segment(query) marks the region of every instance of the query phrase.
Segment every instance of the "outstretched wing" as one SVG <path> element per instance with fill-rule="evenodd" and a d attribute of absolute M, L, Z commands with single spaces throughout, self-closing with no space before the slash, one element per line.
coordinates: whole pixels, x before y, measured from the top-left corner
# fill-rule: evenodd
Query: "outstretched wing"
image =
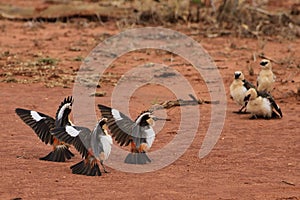
<path fill-rule="evenodd" d="M 71 111 L 71 107 L 73 103 L 74 100 L 73 100 L 72 96 L 68 96 L 62 101 L 56 113 L 56 127 L 64 127 L 66 125 L 70 125 L 69 121 L 68 116 L 69 115 Z"/>
<path fill-rule="evenodd" d="M 16 108 L 15 112 L 26 124 L 32 128 L 40 139 L 46 144 L 51 143 L 49 144 L 53 144 L 53 137 L 50 133 L 50 130 L 55 127 L 55 120 L 51 117 L 42 113 L 36 111 L 23 109 L 21 108 Z"/>
<path fill-rule="evenodd" d="M 135 127 L 135 123 L 129 118 L 125 115 L 117 110 L 100 104 L 97 105 L 100 110 L 103 118 L 107 118 L 107 124 L 109 129 L 112 134 L 112 135 L 120 146 L 125 146 L 129 145 L 132 140 L 133 134 L 133 128 Z"/>
<path fill-rule="evenodd" d="M 76 149 L 82 156 L 83 157 L 87 157 L 88 153 L 88 149 L 90 148 L 91 132 L 88 128 L 83 127 L 66 125 L 67 126 L 63 127 L 55 128 L 51 130 L 51 134 L 59 139 L 59 140 L 69 144 L 72 144 Z"/>

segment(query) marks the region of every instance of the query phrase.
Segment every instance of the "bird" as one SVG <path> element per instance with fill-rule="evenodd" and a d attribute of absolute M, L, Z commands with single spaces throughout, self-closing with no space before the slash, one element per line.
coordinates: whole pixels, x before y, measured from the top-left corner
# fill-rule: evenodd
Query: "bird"
<path fill-rule="evenodd" d="M 107 124 L 112 136 L 115 140 L 120 146 L 126 146 L 130 145 L 130 152 L 125 159 L 124 162 L 128 164 L 146 164 L 151 162 L 151 160 L 146 154 L 151 147 L 155 139 L 155 132 L 152 127 L 156 120 L 169 120 L 167 119 L 163 119 L 153 116 L 152 112 L 148 111 L 144 111 L 133 121 L 128 117 L 124 114 L 117 110 L 113 108 L 108 107 L 104 105 L 98 104 L 102 117 L 107 118 Z"/>
<path fill-rule="evenodd" d="M 246 105 L 244 100 L 246 92 L 251 88 L 255 88 L 255 86 L 246 80 L 243 73 L 240 71 L 235 71 L 234 74 L 234 79 L 230 86 L 230 95 L 236 103 L 242 107 L 236 112 L 234 113 L 246 113 Z M 243 111 L 244 109 L 244 112 Z"/>
<path fill-rule="evenodd" d="M 273 89 L 273 83 L 275 82 L 275 78 L 276 78 L 272 71 L 272 65 L 269 59 L 264 59 L 260 62 L 261 70 L 257 78 L 257 90 L 260 91 L 265 91 L 270 93 Z"/>
<path fill-rule="evenodd" d="M 102 174 L 99 167 L 101 165 L 105 173 L 109 173 L 108 172 L 103 164 L 104 160 L 107 160 L 111 152 L 112 138 L 107 131 L 106 118 L 101 118 L 97 123 L 93 131 L 88 128 L 84 127 L 68 125 L 63 127 L 52 129 L 51 134 L 63 141 L 74 146 L 82 155 L 82 157 L 85 159 L 70 167 L 73 174 L 78 174 L 90 176 L 101 176 Z"/>
<path fill-rule="evenodd" d="M 16 114 L 20 117 L 23 122 L 33 129 L 42 142 L 43 142 L 47 145 L 48 144 L 52 145 L 53 149 L 49 154 L 45 156 L 40 158 L 40 160 L 43 160 L 57 162 L 64 162 L 70 159 L 75 156 L 69 149 L 69 145 L 59 140 L 55 137 L 51 135 L 50 131 L 56 127 L 62 127 L 72 124 L 71 120 L 69 119 L 69 115 L 71 111 L 72 107 L 73 100 L 72 96 L 70 96 L 65 98 L 61 103 L 56 113 L 56 117 L 55 119 L 47 115 L 37 111 L 20 108 L 15 109 Z"/>
<path fill-rule="evenodd" d="M 282 118 L 283 116 L 282 112 L 280 108 L 276 103 L 274 99 L 270 94 L 270 93 L 264 91 L 260 92 L 258 92 L 253 88 L 252 88 L 248 90 L 244 99 L 245 102 L 247 102 L 247 109 L 251 114 L 251 115 L 250 119 L 265 118 L 265 119 L 278 118 Z"/>

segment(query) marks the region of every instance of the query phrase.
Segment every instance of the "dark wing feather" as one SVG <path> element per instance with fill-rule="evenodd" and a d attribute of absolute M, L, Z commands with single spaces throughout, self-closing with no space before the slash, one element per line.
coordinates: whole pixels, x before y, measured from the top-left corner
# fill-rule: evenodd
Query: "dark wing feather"
<path fill-rule="evenodd" d="M 63 102 L 62 101 L 56 113 L 55 124 L 56 127 L 63 127 L 67 125 L 71 125 L 70 121 L 69 120 L 69 115 L 71 111 L 71 107 L 73 102 L 73 100 L 72 96 L 68 96 L 70 97 L 65 98 Z"/>
<path fill-rule="evenodd" d="M 72 97 L 73 96 L 69 96 L 65 98 L 61 103 L 58 109 L 57 110 L 56 115 L 56 119 L 58 119 L 58 115 L 63 106 L 69 103 L 70 104 L 72 105 L 73 101 L 74 101 Z"/>
<path fill-rule="evenodd" d="M 132 131 L 135 124 L 132 120 L 122 113 L 114 109 L 119 115 L 120 118 L 117 119 L 115 115 L 113 117 L 112 108 L 99 104 L 98 103 L 98 108 L 100 109 L 102 116 L 103 117 L 108 119 L 107 122 L 108 128 L 109 128 L 113 138 L 115 139 L 120 146 L 125 146 L 129 145 L 132 139 L 133 135 Z"/>
<path fill-rule="evenodd" d="M 20 108 L 17 108 L 15 111 L 18 116 L 29 126 L 33 129 L 39 138 L 46 144 L 51 143 L 49 144 L 53 144 L 53 137 L 50 133 L 50 130 L 54 128 L 55 126 L 55 120 L 51 117 L 42 113 L 34 111 L 24 109 Z M 39 116 L 41 118 L 38 122 L 36 119 L 35 120 L 31 114 L 32 112 L 36 112 Z"/>
<path fill-rule="evenodd" d="M 246 80 L 243 80 L 244 84 L 242 85 L 248 90 L 251 88 L 255 88 L 255 86 L 251 83 Z"/>
<path fill-rule="evenodd" d="M 276 103 L 274 99 L 273 99 L 271 95 L 268 97 L 268 99 L 270 102 L 272 106 L 276 111 L 278 113 L 277 116 L 279 114 L 278 118 L 280 116 L 281 119 L 283 116 L 282 112 L 280 108 Z"/>
<path fill-rule="evenodd" d="M 256 91 L 258 96 L 262 96 L 260 97 L 271 99 L 269 98 L 273 99 L 272 95 L 268 92 L 266 91 Z"/>
<path fill-rule="evenodd" d="M 87 157 L 88 155 L 88 150 L 90 147 L 90 142 L 91 132 L 88 128 L 75 126 L 70 126 L 68 125 L 64 127 L 55 128 L 51 130 L 51 134 L 56 137 L 60 140 L 66 143 L 73 145 L 76 149 L 82 156 L 83 157 Z"/>

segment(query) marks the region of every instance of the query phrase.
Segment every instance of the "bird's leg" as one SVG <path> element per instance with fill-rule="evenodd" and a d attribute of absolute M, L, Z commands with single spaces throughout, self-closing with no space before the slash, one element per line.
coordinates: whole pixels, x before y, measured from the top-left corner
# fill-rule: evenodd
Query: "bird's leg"
<path fill-rule="evenodd" d="M 140 144 L 140 148 L 139 146 L 138 152 L 143 153 L 145 153 L 148 149 L 148 147 L 146 143 L 144 143 Z"/>
<path fill-rule="evenodd" d="M 134 142 L 132 140 L 131 145 L 131 150 L 130 148 L 131 152 L 132 153 L 136 152 L 136 146 Z"/>
<path fill-rule="evenodd" d="M 90 165 L 94 164 L 92 162 L 94 157 L 93 153 L 91 148 L 88 149 L 88 154 L 84 161 L 85 161 L 85 165 L 92 164 Z M 92 160 L 90 160 L 91 158 Z"/>
<path fill-rule="evenodd" d="M 102 166 L 105 173 L 109 173 L 109 171 L 107 171 L 103 163 L 103 160 L 101 160 L 100 163 Z"/>
<path fill-rule="evenodd" d="M 53 145 L 52 143 L 53 147 L 53 151 L 55 151 L 57 147 L 60 143 L 60 141 L 56 138 L 54 136 L 53 141 Z"/>
<path fill-rule="evenodd" d="M 247 112 L 247 110 L 246 106 L 244 106 L 244 111 L 242 111 L 243 108 L 241 108 L 241 112 L 243 114 L 250 114 L 250 112 Z"/>
<path fill-rule="evenodd" d="M 246 110 L 245 108 L 247 107 L 245 105 L 241 107 L 238 111 L 234 111 L 233 113 L 242 114 L 249 114 Z M 245 109 L 244 111 L 242 110 Z"/>
<path fill-rule="evenodd" d="M 238 112 L 238 113 L 242 113 L 242 111 L 245 107 L 246 106 L 242 106 Z"/>

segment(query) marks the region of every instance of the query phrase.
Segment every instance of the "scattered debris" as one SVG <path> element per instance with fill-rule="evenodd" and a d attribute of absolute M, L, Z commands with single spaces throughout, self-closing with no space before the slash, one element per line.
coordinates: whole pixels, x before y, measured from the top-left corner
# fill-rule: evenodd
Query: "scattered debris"
<path fill-rule="evenodd" d="M 18 57 L 14 57 L 13 62 L 11 56 L 8 56 L 7 59 L 6 64 L 2 67 L 2 71 L 0 73 L 0 82 L 4 82 L 11 83 L 11 82 L 18 83 L 32 83 L 43 82 L 46 87 L 69 87 L 74 81 L 76 73 L 71 69 L 65 69 L 63 70 L 55 65 L 59 64 L 58 63 L 58 59 L 53 58 L 49 57 L 37 57 L 36 60 L 22 61 Z"/>
<path fill-rule="evenodd" d="M 292 16 L 291 11 L 288 10 L 284 12 L 272 12 L 264 8 L 258 7 L 254 7 L 246 1 L 228 0 L 224 0 L 222 4 L 218 7 L 216 19 L 217 24 L 216 29 L 223 30 L 222 29 L 233 31 L 231 33 L 238 36 L 252 37 L 258 38 L 262 36 L 277 36 L 279 35 L 285 38 L 291 39 L 299 36 L 299 20 Z M 218 30 L 214 30 L 217 32 L 218 34 Z"/>
<path fill-rule="evenodd" d="M 80 17 L 87 18 L 91 20 L 103 21 L 107 20 L 108 17 L 118 19 L 122 18 L 125 16 L 129 16 L 132 10 L 124 7 L 118 7 L 111 5 L 107 5 L 103 6 L 98 3 L 91 3 L 79 1 L 71 1 L 64 4 L 53 4 L 37 7 L 32 6 L 30 7 L 21 7 L 15 6 L 8 4 L 0 4 L 0 17 L 12 20 L 25 20 L 23 21 L 32 20 L 41 20 L 45 21 L 54 22 L 58 20 L 65 21 L 73 17 Z"/>
<path fill-rule="evenodd" d="M 98 97 L 102 97 L 106 96 L 106 92 L 102 91 L 98 92 L 96 92 L 90 95 L 91 96 Z"/>

